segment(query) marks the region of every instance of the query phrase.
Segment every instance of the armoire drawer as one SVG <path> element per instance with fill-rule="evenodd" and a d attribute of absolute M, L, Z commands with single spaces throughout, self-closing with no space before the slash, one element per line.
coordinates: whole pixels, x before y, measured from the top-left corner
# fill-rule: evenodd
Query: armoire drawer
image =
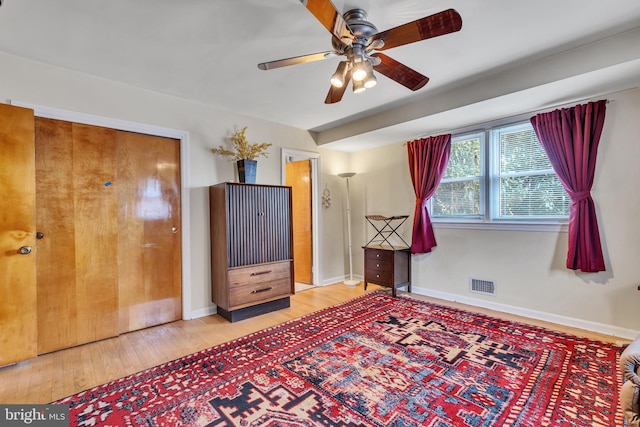
<path fill-rule="evenodd" d="M 229 269 L 228 273 L 229 287 L 233 287 L 237 285 L 243 285 L 249 283 L 254 284 L 282 278 L 289 278 L 291 273 L 291 261 L 285 261 L 283 262 L 260 264 Z"/>
<path fill-rule="evenodd" d="M 265 300 L 291 295 L 291 263 L 287 260 L 286 262 L 263 264 L 232 269 L 229 270 L 229 309 L 236 307 Z"/>

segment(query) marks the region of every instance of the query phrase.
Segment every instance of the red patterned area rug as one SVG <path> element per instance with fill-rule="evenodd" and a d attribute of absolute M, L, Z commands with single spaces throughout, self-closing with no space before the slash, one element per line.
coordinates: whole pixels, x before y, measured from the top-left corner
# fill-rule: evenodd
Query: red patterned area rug
<path fill-rule="evenodd" d="M 620 348 L 609 344 L 402 297 L 394 298 L 382 292 L 376 292 L 356 299 L 91 389 L 55 402 L 70 404 L 72 426 L 378 426 L 589 426 L 623 426 L 623 420 L 617 405 L 621 378 L 617 370 Z"/>

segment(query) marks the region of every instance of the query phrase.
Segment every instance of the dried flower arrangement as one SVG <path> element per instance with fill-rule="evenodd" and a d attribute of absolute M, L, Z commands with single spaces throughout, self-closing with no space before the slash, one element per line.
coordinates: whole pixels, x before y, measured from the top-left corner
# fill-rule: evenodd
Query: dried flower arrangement
<path fill-rule="evenodd" d="M 233 160 L 254 160 L 260 156 L 268 157 L 267 148 L 271 146 L 271 143 L 267 143 L 251 144 L 248 142 L 245 134 L 247 127 L 245 126 L 242 130 L 233 134 L 231 138 L 234 147 L 233 150 L 229 150 L 220 145 L 218 148 L 211 148 L 211 150 L 214 154 L 218 154 L 226 156 L 230 156 Z"/>

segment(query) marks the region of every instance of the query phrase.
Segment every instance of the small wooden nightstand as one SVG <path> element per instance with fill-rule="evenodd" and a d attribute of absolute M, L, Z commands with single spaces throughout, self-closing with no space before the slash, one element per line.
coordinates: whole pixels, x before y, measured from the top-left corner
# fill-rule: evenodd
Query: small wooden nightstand
<path fill-rule="evenodd" d="M 410 249 L 406 247 L 399 248 L 395 247 L 375 245 L 376 246 L 364 246 L 365 255 L 364 258 L 365 262 L 364 289 L 366 290 L 369 283 L 373 283 L 378 285 L 392 288 L 392 295 L 396 297 L 396 288 L 407 286 L 407 291 L 411 292 L 410 273 Z"/>

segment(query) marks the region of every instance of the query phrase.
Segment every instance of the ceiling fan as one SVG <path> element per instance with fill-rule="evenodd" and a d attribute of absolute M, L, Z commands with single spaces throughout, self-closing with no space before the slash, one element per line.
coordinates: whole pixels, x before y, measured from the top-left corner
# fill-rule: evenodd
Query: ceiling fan
<path fill-rule="evenodd" d="M 340 102 L 350 80 L 355 94 L 375 86 L 377 82 L 373 69 L 413 91 L 420 89 L 428 82 L 429 78 L 382 53 L 376 52 L 459 31 L 462 26 L 462 18 L 453 8 L 380 32 L 368 21 L 366 12 L 360 8 L 346 11 L 342 17 L 330 0 L 300 0 L 304 5 L 332 35 L 332 44 L 333 50 L 257 64 L 259 69 L 266 70 L 292 65 L 320 60 L 339 55 L 346 56 L 346 60 L 340 62 L 336 71 L 331 78 L 331 85 L 325 103 L 329 104 Z"/>

